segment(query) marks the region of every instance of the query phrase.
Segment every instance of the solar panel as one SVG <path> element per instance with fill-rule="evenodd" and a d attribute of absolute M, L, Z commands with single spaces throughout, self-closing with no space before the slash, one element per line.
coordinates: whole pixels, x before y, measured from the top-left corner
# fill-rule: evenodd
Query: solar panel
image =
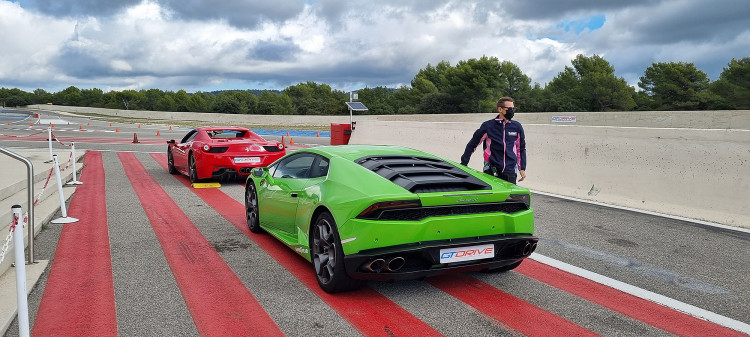
<path fill-rule="evenodd" d="M 360 102 L 346 102 L 350 109 L 356 111 L 365 111 L 369 109 L 362 103 Z"/>

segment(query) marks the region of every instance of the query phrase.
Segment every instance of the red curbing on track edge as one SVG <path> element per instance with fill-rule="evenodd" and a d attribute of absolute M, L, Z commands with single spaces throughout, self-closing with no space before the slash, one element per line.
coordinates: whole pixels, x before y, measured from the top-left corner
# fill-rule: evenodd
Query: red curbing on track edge
<path fill-rule="evenodd" d="M 284 336 L 283 332 L 231 269 L 180 208 L 147 171 L 133 153 L 118 153 L 124 169 L 147 215 L 164 252 L 165 256 L 196 325 L 197 330 L 201 336 Z"/>
<path fill-rule="evenodd" d="M 368 287 L 357 291 L 334 295 L 324 292 L 317 283 L 311 264 L 282 244 L 266 234 L 256 234 L 250 233 L 246 223 L 244 205 L 217 189 L 193 189 L 193 192 L 257 244 L 281 265 L 296 277 L 308 288 L 351 324 L 356 329 L 365 336 L 381 336 L 385 335 L 398 336 L 443 336 L 439 332 L 383 295 Z M 166 169 L 167 158 L 165 154 L 151 154 L 154 160 Z M 186 186 L 190 186 L 188 179 L 184 176 L 174 176 Z"/>
<path fill-rule="evenodd" d="M 117 326 L 114 287 L 109 240 L 106 203 L 100 200 L 105 194 L 104 170 L 101 152 L 88 151 L 84 158 L 86 174 L 82 178 L 83 184 L 79 186 L 71 200 L 68 213 L 75 214 L 80 219 L 77 223 L 65 225 L 60 235 L 55 255 L 32 331 L 33 336 L 117 336 Z"/>

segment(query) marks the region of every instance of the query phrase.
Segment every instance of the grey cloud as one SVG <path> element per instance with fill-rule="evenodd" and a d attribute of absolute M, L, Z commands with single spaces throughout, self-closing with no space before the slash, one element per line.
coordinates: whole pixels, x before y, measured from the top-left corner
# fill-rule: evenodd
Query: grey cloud
<path fill-rule="evenodd" d="M 315 11 L 318 16 L 325 19 L 332 27 L 340 27 L 342 23 L 348 19 L 361 22 L 361 20 L 366 21 L 376 16 L 383 14 L 383 9 L 388 7 L 388 14 L 391 18 L 398 17 L 402 17 L 408 14 L 418 17 L 431 12 L 447 4 L 461 4 L 464 2 L 453 0 L 384 0 L 375 2 L 342 0 L 321 0 L 315 2 Z"/>
<path fill-rule="evenodd" d="M 564 1 L 556 0 L 531 0 L 519 1 L 507 0 L 503 2 L 503 9 L 508 14 L 510 19 L 521 19 L 525 20 L 538 19 L 559 19 L 570 13 L 585 12 L 596 12 L 617 10 L 637 6 L 658 4 L 662 0 L 610 0 L 602 1 L 580 0 L 568 0 Z M 492 0 L 485 0 L 485 2 L 495 2 Z"/>
<path fill-rule="evenodd" d="M 109 0 L 105 1 L 97 0 L 22 0 L 18 2 L 23 6 L 27 8 L 33 9 L 41 13 L 56 16 L 67 17 L 90 16 L 109 16 L 114 14 L 125 8 L 141 3 L 143 0 Z"/>
<path fill-rule="evenodd" d="M 378 65 L 374 62 L 357 59 L 353 59 L 338 63 L 315 67 L 309 67 L 302 64 L 287 69 L 270 72 L 238 73 L 225 73 L 221 75 L 227 79 L 238 80 L 250 82 L 262 82 L 271 83 L 282 89 L 288 86 L 308 81 L 327 84 L 335 88 L 342 88 L 351 83 L 364 83 L 371 87 L 393 85 L 397 83 L 408 83 L 418 69 L 410 69 L 404 66 Z"/>
<path fill-rule="evenodd" d="M 108 75 L 110 71 L 110 67 L 103 63 L 102 59 L 88 53 L 82 49 L 70 46 L 64 46 L 60 52 L 55 58 L 51 60 L 51 64 L 61 73 L 72 77 L 84 79 L 90 78 L 94 78 Z"/>
<path fill-rule="evenodd" d="M 179 19 L 202 21 L 214 19 L 225 19 L 231 26 L 253 28 L 265 21 L 282 22 L 294 18 L 304 10 L 305 0 L 250 1 L 238 0 L 224 0 L 220 1 L 206 0 L 156 0 L 176 14 Z"/>
<path fill-rule="evenodd" d="M 724 41 L 733 39 L 740 33 L 750 29 L 750 20 L 747 13 L 750 13 L 750 2 L 743 0 L 716 0 L 709 5 L 691 2 L 685 2 L 683 6 L 673 6 L 669 4 L 653 8 L 644 8 L 632 11 L 620 18 L 620 28 L 633 32 L 636 43 L 660 44 L 687 41 L 701 42 L 708 41 Z"/>
<path fill-rule="evenodd" d="M 291 41 L 286 40 L 284 41 L 263 41 L 258 43 L 249 49 L 248 57 L 252 59 L 257 59 L 265 61 L 291 61 L 295 59 L 296 54 L 302 50 Z"/>
<path fill-rule="evenodd" d="M 255 1 L 233 0 L 214 1 L 210 0 L 153 0 L 171 11 L 179 18 L 189 21 L 226 20 L 230 25 L 238 27 L 255 27 L 264 21 L 285 21 L 298 15 L 304 7 L 306 1 L 300 0 Z M 119 12 L 124 9 L 140 4 L 144 0 L 20 0 L 21 6 L 46 14 L 56 16 L 110 16 Z"/>

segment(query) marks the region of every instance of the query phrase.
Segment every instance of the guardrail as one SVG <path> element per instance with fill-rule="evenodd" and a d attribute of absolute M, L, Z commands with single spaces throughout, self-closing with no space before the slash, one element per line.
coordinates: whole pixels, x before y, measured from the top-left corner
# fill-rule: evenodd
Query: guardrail
<path fill-rule="evenodd" d="M 28 217 L 29 233 L 27 246 L 28 248 L 28 257 L 27 259 L 29 263 L 34 263 L 34 230 L 35 226 L 34 215 L 34 190 L 33 181 L 34 173 L 33 164 L 26 158 L 11 151 L 4 148 L 0 147 L 0 152 L 24 163 L 27 168 L 27 173 L 28 207 Z"/>

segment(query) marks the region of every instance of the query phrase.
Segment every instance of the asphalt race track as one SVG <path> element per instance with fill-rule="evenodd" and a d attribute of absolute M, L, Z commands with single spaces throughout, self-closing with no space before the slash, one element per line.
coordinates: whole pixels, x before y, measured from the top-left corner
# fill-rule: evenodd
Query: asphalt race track
<path fill-rule="evenodd" d="M 243 202 L 244 186 L 239 182 L 222 183 L 220 188 L 192 189 L 186 176 L 168 174 L 166 167 L 166 139 L 180 139 L 187 129 L 162 125 L 140 125 L 61 115 L 52 133 L 63 143 L 76 142 L 76 151 L 87 150 L 80 185 L 69 201 L 68 214 L 81 220 L 76 224 L 48 225 L 35 240 L 37 259 L 50 261 L 50 265 L 29 297 L 32 332 L 35 336 L 277 336 L 589 336 L 746 336 L 750 331 L 750 253 L 750 231 L 737 231 L 539 194 L 533 194 L 536 229 L 541 242 L 535 254 L 514 271 L 495 274 L 465 273 L 405 282 L 371 282 L 361 291 L 332 295 L 324 293 L 316 283 L 311 264 L 267 235 L 250 233 L 246 226 Z M 0 146 L 47 148 L 47 124 L 30 124 L 30 119 L 0 117 Z M 294 137 L 297 146 L 315 146 L 329 142 L 326 137 Z M 17 336 L 18 328 L 14 322 L 5 336 Z M 0 115 L 26 114 L 30 112 L 2 110 Z"/>

